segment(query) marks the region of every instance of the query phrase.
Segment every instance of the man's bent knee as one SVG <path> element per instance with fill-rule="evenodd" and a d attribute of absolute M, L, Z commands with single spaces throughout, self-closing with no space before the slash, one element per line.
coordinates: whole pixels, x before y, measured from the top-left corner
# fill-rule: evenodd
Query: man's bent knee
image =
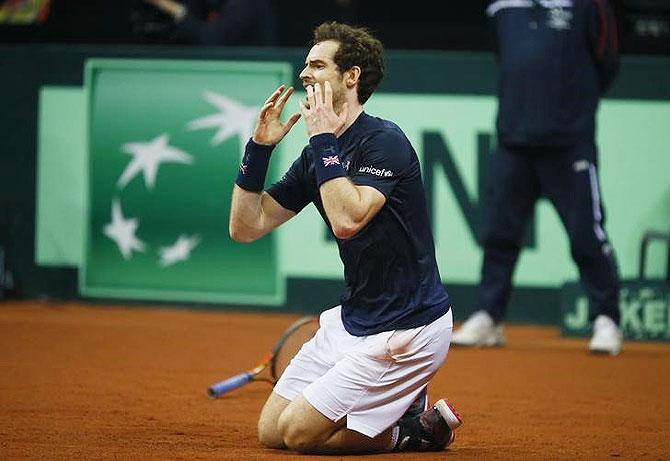
<path fill-rule="evenodd" d="M 290 407 L 281 414 L 278 423 L 278 428 L 282 438 L 283 442 L 287 448 L 301 452 L 313 451 L 318 445 L 312 434 L 304 427 L 296 413 Z"/>
<path fill-rule="evenodd" d="M 278 424 L 278 428 L 284 443 L 287 448 L 301 452 L 316 452 L 322 447 L 330 433 L 322 431 L 320 427 L 311 423 L 310 417 L 306 417 L 304 410 L 298 405 L 290 404 L 279 418 Z"/>
<path fill-rule="evenodd" d="M 260 444 L 267 448 L 277 449 L 281 449 L 286 448 L 282 437 L 279 432 L 275 429 L 270 429 L 266 425 L 259 421 L 258 428 L 258 439 Z"/>
<path fill-rule="evenodd" d="M 277 449 L 286 448 L 282 437 L 278 429 L 278 421 L 281 414 L 290 402 L 287 400 L 273 393 L 272 393 L 261 412 L 258 423 L 258 440 L 264 447 Z"/>

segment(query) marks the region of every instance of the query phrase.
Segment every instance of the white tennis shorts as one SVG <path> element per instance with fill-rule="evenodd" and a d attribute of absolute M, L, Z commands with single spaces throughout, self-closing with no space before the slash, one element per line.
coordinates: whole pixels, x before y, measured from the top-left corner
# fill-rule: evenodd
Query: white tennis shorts
<path fill-rule="evenodd" d="M 445 361 L 452 335 L 453 321 L 451 310 L 442 317 L 427 325 L 413 329 L 389 331 L 363 337 L 350 335 L 344 328 L 341 318 L 341 305 L 321 313 L 320 327 L 315 336 L 303 346 L 287 367 L 273 390 L 280 396 L 291 401 L 301 393 L 315 409 L 335 423 L 346 417 L 346 427 L 370 437 L 376 436 L 398 421 L 414 400 Z"/>

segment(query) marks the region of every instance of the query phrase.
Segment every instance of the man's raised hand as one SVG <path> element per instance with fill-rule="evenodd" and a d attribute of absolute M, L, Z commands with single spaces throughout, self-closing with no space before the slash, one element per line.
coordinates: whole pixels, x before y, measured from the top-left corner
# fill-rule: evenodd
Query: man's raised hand
<path fill-rule="evenodd" d="M 324 133 L 331 133 L 338 135 L 345 125 L 348 114 L 348 107 L 347 102 L 343 104 L 339 116 L 335 111 L 333 105 L 333 92 L 329 81 L 325 81 L 323 92 L 320 84 L 316 83 L 307 87 L 307 105 L 299 100 L 300 109 L 304 117 L 309 137 Z"/>
<path fill-rule="evenodd" d="M 260 111 L 258 117 L 252 140 L 258 144 L 269 145 L 274 145 L 280 142 L 283 138 L 290 130 L 300 117 L 299 113 L 292 114 L 286 122 L 282 123 L 280 119 L 281 113 L 288 99 L 294 91 L 294 87 L 287 87 L 282 84 L 268 97 Z"/>

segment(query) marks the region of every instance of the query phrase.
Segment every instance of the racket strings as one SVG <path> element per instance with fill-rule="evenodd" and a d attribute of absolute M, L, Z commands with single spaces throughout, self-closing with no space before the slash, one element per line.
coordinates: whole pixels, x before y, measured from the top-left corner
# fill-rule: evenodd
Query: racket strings
<path fill-rule="evenodd" d="M 287 328 L 268 355 L 254 368 L 216 383 L 208 388 L 208 394 L 210 398 L 215 399 L 233 390 L 243 386 L 253 381 L 265 381 L 274 385 L 287 367 L 292 359 L 298 352 L 305 342 L 311 339 L 318 329 L 318 318 L 311 316 L 307 316 L 299 319 Z M 263 373 L 266 369 L 270 373 Z"/>
<path fill-rule="evenodd" d="M 298 353 L 302 346 L 314 336 L 318 328 L 318 322 L 314 320 L 299 326 L 284 338 L 276 351 L 271 372 L 275 381 L 279 379 L 295 355 Z"/>

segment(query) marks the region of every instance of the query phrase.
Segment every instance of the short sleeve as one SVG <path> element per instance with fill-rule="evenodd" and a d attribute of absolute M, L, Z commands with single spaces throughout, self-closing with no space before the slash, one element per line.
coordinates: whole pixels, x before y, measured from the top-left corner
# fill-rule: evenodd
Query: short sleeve
<path fill-rule="evenodd" d="M 373 134 L 362 143 L 362 149 L 360 157 L 356 164 L 356 170 L 350 173 L 351 180 L 357 185 L 364 185 L 373 187 L 381 192 L 387 199 L 391 194 L 394 188 L 410 164 L 413 152 L 410 143 L 400 130 L 383 130 Z"/>
<path fill-rule="evenodd" d="M 307 166 L 306 157 L 303 150 L 303 155 L 296 159 L 282 178 L 267 189 L 267 193 L 273 197 L 281 206 L 296 213 L 300 211 L 311 202 L 311 199 L 307 185 Z"/>

